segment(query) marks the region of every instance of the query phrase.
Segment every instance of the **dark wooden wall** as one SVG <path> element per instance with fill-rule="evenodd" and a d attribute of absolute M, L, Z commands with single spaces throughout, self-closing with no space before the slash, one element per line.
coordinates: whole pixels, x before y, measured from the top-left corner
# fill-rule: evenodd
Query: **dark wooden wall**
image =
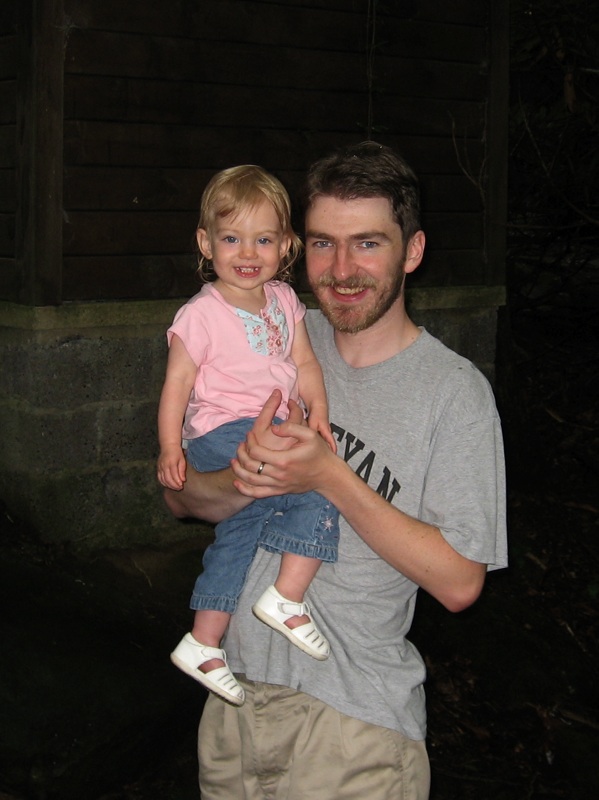
<path fill-rule="evenodd" d="M 260 163 L 280 177 L 294 197 L 308 163 L 338 145 L 371 137 L 401 149 L 421 175 L 429 249 L 426 264 L 417 274 L 420 285 L 493 285 L 503 283 L 502 237 L 507 83 L 507 0 L 399 0 L 384 3 L 352 0 L 3 0 L 0 46 L 0 214 L 0 297 L 28 304 L 55 304 L 71 300 L 184 297 L 196 290 L 192 246 L 200 193 L 214 171 L 240 162 Z M 16 81 L 15 61 L 24 74 Z"/>
<path fill-rule="evenodd" d="M 17 90 L 16 86 L 17 68 L 16 2 L 9 0 L 0 4 L 0 297 L 14 297 L 16 293 L 15 280 L 15 225 L 16 203 L 16 124 Z"/>

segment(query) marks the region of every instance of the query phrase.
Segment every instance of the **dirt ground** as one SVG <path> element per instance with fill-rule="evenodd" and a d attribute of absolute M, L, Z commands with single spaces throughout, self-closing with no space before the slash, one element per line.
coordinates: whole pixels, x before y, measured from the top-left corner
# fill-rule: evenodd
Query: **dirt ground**
<path fill-rule="evenodd" d="M 428 665 L 429 748 L 433 775 L 432 800 L 588 800 L 599 791 L 599 692 L 598 669 L 599 615 L 599 500 L 597 496 L 599 461 L 599 374 L 596 290 L 590 277 L 581 284 L 578 300 L 511 308 L 511 337 L 503 335 L 497 385 L 508 450 L 510 569 L 490 574 L 482 599 L 469 611 L 452 616 L 426 595 L 421 596 L 412 636 Z M 197 799 L 195 733 L 203 698 L 167 663 L 174 632 L 185 628 L 187 617 L 181 602 L 196 572 L 199 555 L 194 528 L 190 528 L 190 544 L 154 551 L 98 554 L 93 561 L 45 547 L 5 509 L 0 513 L 0 591 L 4 599 L 0 684 L 0 800 L 184 800 Z"/>

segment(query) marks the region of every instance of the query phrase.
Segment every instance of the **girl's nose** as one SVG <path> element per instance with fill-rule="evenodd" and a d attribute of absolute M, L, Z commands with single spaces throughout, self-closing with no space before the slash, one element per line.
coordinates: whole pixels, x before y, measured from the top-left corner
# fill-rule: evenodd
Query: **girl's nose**
<path fill-rule="evenodd" d="M 245 258 L 254 258 L 256 254 L 256 245 L 254 240 L 244 240 L 242 239 L 240 243 L 240 255 Z"/>

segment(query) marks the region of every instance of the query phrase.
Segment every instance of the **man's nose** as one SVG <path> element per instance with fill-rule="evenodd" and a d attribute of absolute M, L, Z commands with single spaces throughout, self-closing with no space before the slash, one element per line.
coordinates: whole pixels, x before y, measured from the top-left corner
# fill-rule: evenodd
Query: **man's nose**
<path fill-rule="evenodd" d="M 331 267 L 331 271 L 334 277 L 338 280 L 343 280 L 353 274 L 355 268 L 351 256 L 351 251 L 349 247 L 343 244 L 339 244 L 335 247 L 334 252 L 333 261 Z"/>

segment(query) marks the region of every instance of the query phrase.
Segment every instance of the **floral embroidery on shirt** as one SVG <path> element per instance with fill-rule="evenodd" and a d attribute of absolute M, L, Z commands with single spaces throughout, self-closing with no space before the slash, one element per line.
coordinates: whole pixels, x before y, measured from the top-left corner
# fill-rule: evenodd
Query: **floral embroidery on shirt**
<path fill-rule="evenodd" d="M 285 315 L 277 303 L 277 299 L 273 298 L 269 307 L 261 310 L 259 317 L 237 308 L 237 315 L 243 320 L 248 343 L 253 351 L 263 356 L 278 356 L 284 353 L 289 339 L 289 332 Z"/>

